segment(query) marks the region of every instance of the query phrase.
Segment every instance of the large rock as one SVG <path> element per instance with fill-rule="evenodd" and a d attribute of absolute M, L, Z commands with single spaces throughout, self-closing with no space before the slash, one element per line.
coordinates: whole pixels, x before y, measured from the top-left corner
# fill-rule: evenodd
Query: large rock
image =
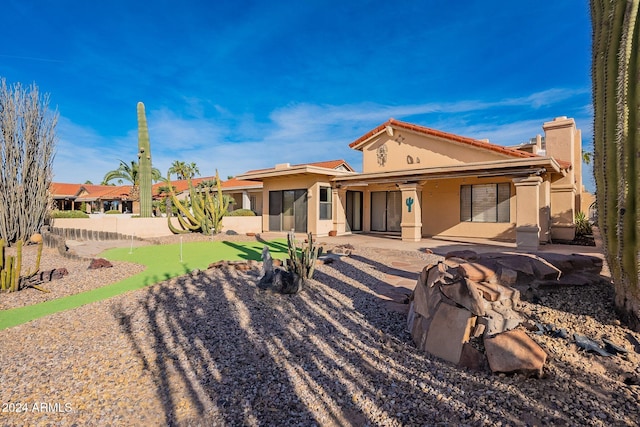
<path fill-rule="evenodd" d="M 499 334 L 494 337 L 484 339 L 486 354 L 490 369 L 494 372 L 511 373 L 515 372 L 538 376 L 542 376 L 542 371 L 547 355 L 541 347 L 536 343 L 522 330 L 515 330 Z"/>
<path fill-rule="evenodd" d="M 445 303 L 441 303 L 429 326 L 425 344 L 424 350 L 436 356 L 455 364 L 459 363 L 464 343 L 469 341 L 471 330 L 475 323 L 475 317 L 472 313 L 465 309 L 456 307 Z"/>
<path fill-rule="evenodd" d="M 479 282 L 492 280 L 496 277 L 496 273 L 494 269 L 486 265 L 476 262 L 469 262 L 460 264 L 459 268 L 463 271 L 464 276 L 471 280 Z"/>

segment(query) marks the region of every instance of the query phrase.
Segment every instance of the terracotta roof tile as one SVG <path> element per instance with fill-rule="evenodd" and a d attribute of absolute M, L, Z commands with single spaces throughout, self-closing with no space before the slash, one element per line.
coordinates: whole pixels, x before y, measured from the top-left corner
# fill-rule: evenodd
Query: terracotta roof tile
<path fill-rule="evenodd" d="M 356 149 L 358 145 L 384 130 L 388 126 L 410 130 L 427 135 L 445 139 L 455 142 L 466 144 L 472 146 L 489 150 L 514 157 L 522 158 L 539 157 L 538 155 L 505 147 L 495 144 L 453 134 L 426 127 L 413 124 L 397 120 L 391 118 L 386 122 L 367 133 L 350 144 L 349 147 Z"/>
<path fill-rule="evenodd" d="M 50 193 L 55 197 L 70 196 L 76 196 L 82 186 L 81 184 L 60 183 L 52 182 L 49 188 Z"/>
<path fill-rule="evenodd" d="M 318 162 L 306 163 L 291 165 L 291 167 L 311 166 L 324 168 L 331 169 L 336 169 L 344 164 L 349 170 L 354 170 L 345 160 L 337 159 L 339 160 L 334 160 Z M 242 175 L 251 173 L 267 171 L 274 169 L 275 168 L 266 168 L 262 169 L 259 169 L 247 171 Z"/>

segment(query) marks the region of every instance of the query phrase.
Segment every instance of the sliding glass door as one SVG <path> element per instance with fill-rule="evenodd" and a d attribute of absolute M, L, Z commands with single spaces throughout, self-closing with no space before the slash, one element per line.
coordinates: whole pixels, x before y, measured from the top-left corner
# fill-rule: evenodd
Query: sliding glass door
<path fill-rule="evenodd" d="M 297 232 L 307 232 L 307 190 L 303 189 L 295 190 L 269 191 L 269 231 L 288 231 L 293 230 Z"/>
<path fill-rule="evenodd" d="M 380 191 L 371 193 L 371 231 L 393 232 L 397 232 L 401 231 L 402 208 L 402 199 L 400 191 Z"/>

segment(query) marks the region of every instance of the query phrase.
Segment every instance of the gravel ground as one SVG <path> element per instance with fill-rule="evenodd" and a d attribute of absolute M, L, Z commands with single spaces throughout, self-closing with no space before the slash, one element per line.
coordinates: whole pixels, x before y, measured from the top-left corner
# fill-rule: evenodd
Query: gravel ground
<path fill-rule="evenodd" d="M 640 337 L 619 325 L 612 314 L 610 286 L 564 288 L 542 294 L 538 303 L 524 302 L 523 311 L 531 320 L 553 324 L 598 340 L 604 336 L 632 351 L 627 356 L 606 358 L 579 350 L 571 340 L 531 335 L 550 354 L 543 379 L 462 370 L 416 350 L 406 329 L 405 315 L 385 310 L 372 288 L 383 286 L 384 274 L 375 267 L 402 256 L 424 258 L 425 264 L 438 258 L 434 255 L 356 248 L 356 256 L 321 266 L 302 294 L 286 297 L 257 289 L 259 270 L 213 269 L 184 276 L 140 290 L 0 331 L 0 425 L 285 425 L 289 426 L 336 425 L 468 425 L 475 426 L 518 425 L 571 425 L 638 426 L 640 387 L 632 384 L 640 375 L 638 350 L 627 339 Z M 72 262 L 47 251 L 42 268 L 66 267 L 71 274 L 51 288 L 53 297 L 72 291 L 74 285 L 96 287 L 138 271 L 139 266 L 118 262 L 114 268 L 87 274 L 85 262 L 71 269 Z M 19 294 L 0 295 L 2 308 L 38 302 Z"/>

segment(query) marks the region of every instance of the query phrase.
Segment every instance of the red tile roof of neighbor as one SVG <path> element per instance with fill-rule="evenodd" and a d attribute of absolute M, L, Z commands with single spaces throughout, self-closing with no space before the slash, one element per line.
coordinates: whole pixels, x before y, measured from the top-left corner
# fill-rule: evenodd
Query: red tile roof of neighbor
<path fill-rule="evenodd" d="M 255 187 L 262 184 L 255 181 L 239 180 L 235 178 L 228 179 L 230 180 L 220 182 L 223 189 L 227 188 L 244 187 Z M 188 180 L 175 180 L 170 182 L 177 194 L 188 190 Z M 202 182 L 215 180 L 215 176 L 208 177 L 192 178 L 192 183 L 195 187 Z M 158 196 L 160 193 L 160 188 L 167 186 L 164 182 L 158 182 L 152 186 L 152 192 L 153 196 Z"/>
<path fill-rule="evenodd" d="M 49 189 L 50 193 L 55 197 L 76 197 L 83 193 L 83 189 L 87 194 L 82 195 L 85 198 L 101 198 L 110 197 L 115 198 L 128 196 L 130 192 L 130 186 L 112 186 L 104 185 L 82 184 L 58 183 L 52 182 Z"/>
<path fill-rule="evenodd" d="M 318 162 L 306 163 L 291 165 L 291 167 L 310 166 L 325 168 L 330 169 L 336 169 L 342 165 L 344 165 L 350 170 L 354 169 L 344 160 L 338 159 L 340 160 L 334 160 Z M 251 173 L 267 171 L 274 169 L 275 168 L 267 168 L 263 169 L 259 169 L 247 171 L 242 175 Z"/>
<path fill-rule="evenodd" d="M 392 118 L 375 128 L 353 142 L 348 147 L 360 150 L 359 145 L 375 135 L 385 130 L 387 126 L 405 129 L 427 135 L 445 139 L 455 142 L 461 143 L 480 148 L 489 150 L 514 157 L 525 158 L 531 158 L 540 157 L 538 155 L 482 141 L 445 132 L 430 128 L 401 121 Z M 557 162 L 564 167 L 571 167 L 568 162 Z"/>

